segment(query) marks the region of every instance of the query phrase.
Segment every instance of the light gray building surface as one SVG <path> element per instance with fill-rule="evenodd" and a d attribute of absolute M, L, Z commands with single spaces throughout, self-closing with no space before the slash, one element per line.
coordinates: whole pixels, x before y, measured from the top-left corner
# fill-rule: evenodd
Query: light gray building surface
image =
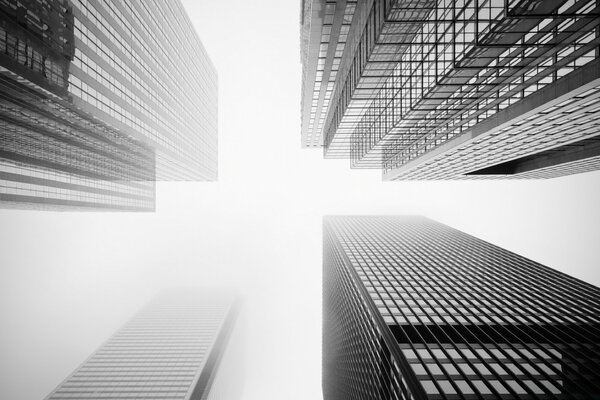
<path fill-rule="evenodd" d="M 85 361 L 48 396 L 45 400 L 87 399 L 91 400 L 110 399 L 160 399 L 167 400 L 234 399 L 228 394 L 237 392 L 241 384 L 237 376 L 223 376 L 238 360 L 228 352 L 230 339 L 234 331 L 240 306 L 239 301 L 233 295 L 192 290 L 166 291 L 152 300 Z M 219 392 L 222 397 L 215 397 Z"/>
<path fill-rule="evenodd" d="M 28 1 L 2 0 L 0 6 L 0 206 L 48 209 L 86 209 L 132 211 L 152 211 L 155 207 L 155 180 L 213 181 L 217 179 L 217 74 L 179 0 L 168 1 L 32 0 Z"/>

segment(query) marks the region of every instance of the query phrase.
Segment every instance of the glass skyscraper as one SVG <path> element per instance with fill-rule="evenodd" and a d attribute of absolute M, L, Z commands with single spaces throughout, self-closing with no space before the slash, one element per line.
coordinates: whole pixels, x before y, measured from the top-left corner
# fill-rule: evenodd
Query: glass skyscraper
<path fill-rule="evenodd" d="M 33 0 L 24 1 L 2 0 L 0 6 L 0 198 L 3 206 L 14 206 L 133 210 L 154 210 L 155 180 L 217 180 L 217 93 L 216 72 L 180 2 L 176 0 L 167 1 Z"/>
<path fill-rule="evenodd" d="M 337 216 L 324 219 L 323 304 L 323 391 L 325 400 L 340 399 L 596 399 L 600 396 L 600 289 L 459 231 L 423 217 L 355 216 Z"/>
<path fill-rule="evenodd" d="M 494 178 L 546 178 L 600 169 L 599 107 L 600 103 L 600 10 L 595 0 L 485 0 L 479 1 L 417 0 L 411 1 L 389 0 L 302 0 L 301 37 L 303 74 L 302 95 L 302 146 L 323 147 L 325 158 L 350 158 L 352 168 L 382 168 L 384 180 Z"/>
<path fill-rule="evenodd" d="M 221 399 L 231 399 L 227 393 L 240 386 L 237 377 L 223 376 L 230 368 L 227 363 L 238 362 L 233 354 L 228 354 L 230 337 L 234 331 L 240 305 L 238 300 L 233 296 L 221 293 L 204 293 L 192 290 L 167 291 L 156 297 L 118 331 L 56 388 L 45 400 L 98 399 L 135 399 L 188 400 L 213 399 L 218 394 L 222 395 Z"/>

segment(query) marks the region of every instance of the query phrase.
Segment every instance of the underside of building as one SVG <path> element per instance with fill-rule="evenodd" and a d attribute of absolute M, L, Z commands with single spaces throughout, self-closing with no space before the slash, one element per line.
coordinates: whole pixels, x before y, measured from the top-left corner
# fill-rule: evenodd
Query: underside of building
<path fill-rule="evenodd" d="M 312 104 L 313 110 L 303 103 L 303 118 L 309 113 L 326 114 L 320 138 L 325 158 L 349 158 L 353 168 L 381 168 L 385 180 L 485 178 L 497 177 L 546 178 L 599 169 L 598 148 L 600 101 L 600 9 L 596 1 L 492 0 L 473 1 L 419 0 L 409 1 L 373 0 L 358 3 L 350 26 L 328 105 Z M 318 58 L 304 57 L 304 69 L 310 71 L 312 64 L 328 65 L 320 53 Z M 302 48 L 315 49 L 306 38 Z M 321 35 L 319 41 L 329 37 Z"/>

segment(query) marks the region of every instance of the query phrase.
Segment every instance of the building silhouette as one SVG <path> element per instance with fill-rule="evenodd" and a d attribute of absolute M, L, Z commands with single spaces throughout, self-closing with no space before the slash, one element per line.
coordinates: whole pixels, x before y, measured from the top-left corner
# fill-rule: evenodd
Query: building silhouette
<path fill-rule="evenodd" d="M 431 220 L 420 217 L 358 216 L 324 218 L 323 305 L 323 399 L 591 399 L 600 397 L 600 289 L 486 242 Z"/>
<path fill-rule="evenodd" d="M 237 355 L 230 352 L 230 338 L 235 328 L 240 305 L 236 297 L 223 293 L 209 293 L 190 290 L 164 292 L 152 300 L 84 362 L 51 393 L 47 396 L 46 400 L 87 399 L 211 399 L 215 398 L 234 399 L 229 395 L 238 391 L 240 384 L 236 376 L 227 376 L 232 364 L 240 363 Z"/>
<path fill-rule="evenodd" d="M 217 93 L 216 72 L 180 2 L 146 1 L 52 0 L 0 1 L 0 201 L 3 206 L 74 209 L 154 210 L 155 180 L 217 180 Z"/>
<path fill-rule="evenodd" d="M 548 178 L 599 169 L 600 156 L 599 106 L 600 102 L 600 9 L 596 1 L 492 0 L 455 2 L 442 0 L 376 0 L 362 1 L 302 0 L 301 39 L 303 73 L 302 96 L 302 146 L 323 147 L 325 158 L 349 158 L 353 168 L 382 168 L 384 180 L 492 178 Z"/>

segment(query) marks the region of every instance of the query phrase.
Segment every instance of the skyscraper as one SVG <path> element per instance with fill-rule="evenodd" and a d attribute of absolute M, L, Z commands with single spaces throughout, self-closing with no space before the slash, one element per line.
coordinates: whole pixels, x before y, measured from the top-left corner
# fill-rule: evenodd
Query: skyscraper
<path fill-rule="evenodd" d="M 322 146 L 326 158 L 349 158 L 354 168 L 381 168 L 385 180 L 491 178 L 546 178 L 599 169 L 600 165 L 599 127 L 600 103 L 600 10 L 595 0 L 518 0 L 496 1 L 372 0 L 366 1 L 302 0 L 301 22 L 303 78 L 302 91 L 302 144 L 306 147 Z"/>
<path fill-rule="evenodd" d="M 598 398 L 600 394 L 600 289 L 476 238 L 436 222 L 420 217 L 353 216 L 349 217 L 326 217 L 324 221 L 323 302 L 323 399 L 569 399 Z"/>
<path fill-rule="evenodd" d="M 83 399 L 212 399 L 214 394 L 230 391 L 241 384 L 233 377 L 222 376 L 221 371 L 228 368 L 223 360 L 238 362 L 229 355 L 228 341 L 234 329 L 239 310 L 239 301 L 230 295 L 186 290 L 166 292 L 156 297 L 118 331 L 56 388 L 46 399 L 50 400 Z M 231 398 L 224 395 L 223 399 Z"/>
<path fill-rule="evenodd" d="M 154 210 L 154 180 L 215 180 L 217 176 L 217 93 L 216 72 L 179 0 L 169 1 L 32 0 L 26 1 L 6 0 L 0 3 L 0 199 L 6 207 L 23 205 L 128 210 Z"/>

